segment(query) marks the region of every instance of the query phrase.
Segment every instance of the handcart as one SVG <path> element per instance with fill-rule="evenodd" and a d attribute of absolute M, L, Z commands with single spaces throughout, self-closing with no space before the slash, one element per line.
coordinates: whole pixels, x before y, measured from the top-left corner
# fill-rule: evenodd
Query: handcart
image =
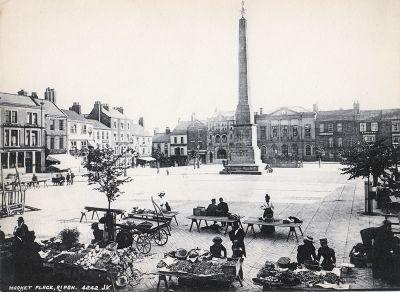
<path fill-rule="evenodd" d="M 155 217 L 150 219 L 139 216 L 131 215 L 124 219 L 128 220 L 127 224 L 115 224 L 122 229 L 128 230 L 132 236 L 137 248 L 141 253 L 146 254 L 151 251 L 151 244 L 152 240 L 155 244 L 161 246 L 165 245 L 168 241 L 168 237 L 171 235 L 170 230 L 171 230 L 170 225 L 171 220 L 163 216 L 161 209 L 155 201 L 151 198 L 155 212 Z M 140 224 L 136 224 L 135 222 L 129 221 L 131 219 L 139 220 L 143 222 Z"/>

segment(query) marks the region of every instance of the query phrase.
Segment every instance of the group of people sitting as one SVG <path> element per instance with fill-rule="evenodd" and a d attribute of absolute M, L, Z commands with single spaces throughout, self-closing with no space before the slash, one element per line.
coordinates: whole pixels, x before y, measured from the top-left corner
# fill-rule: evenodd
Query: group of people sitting
<path fill-rule="evenodd" d="M 297 250 L 297 261 L 299 265 L 304 265 L 305 267 L 312 268 L 319 266 L 320 261 L 322 257 L 321 268 L 324 270 L 331 271 L 335 266 L 336 262 L 335 251 L 328 246 L 328 242 L 326 238 L 319 239 L 321 247 L 318 250 L 316 255 L 316 250 L 314 246 L 314 241 L 312 237 L 308 236 L 303 239 L 304 244 L 299 246 Z"/>
<path fill-rule="evenodd" d="M 223 216 L 228 215 L 229 211 L 229 208 L 227 203 L 223 201 L 223 199 L 221 196 L 219 199 L 219 203 L 217 206 L 216 201 L 215 197 L 211 200 L 211 204 L 209 204 L 206 210 L 207 217 L 208 216 Z"/>

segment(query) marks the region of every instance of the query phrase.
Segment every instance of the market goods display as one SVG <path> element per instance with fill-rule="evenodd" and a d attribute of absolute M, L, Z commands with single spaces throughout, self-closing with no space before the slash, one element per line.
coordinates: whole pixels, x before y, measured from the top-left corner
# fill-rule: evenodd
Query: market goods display
<path fill-rule="evenodd" d="M 45 262 L 51 264 L 62 264 L 67 265 L 85 270 L 90 270 L 105 271 L 115 279 L 122 285 L 128 284 L 132 285 L 132 283 L 137 284 L 138 280 L 141 276 L 141 273 L 137 270 L 133 268 L 133 263 L 139 257 L 139 252 L 135 249 L 131 247 L 122 249 L 117 249 L 117 245 L 113 243 L 109 244 L 106 248 L 101 248 L 98 246 L 89 246 L 85 248 L 83 245 L 76 246 L 66 251 L 54 249 L 55 247 L 59 248 L 60 246 L 52 241 L 47 241 L 42 247 L 41 255 Z"/>
<path fill-rule="evenodd" d="M 305 270 L 306 271 L 301 271 L 297 273 L 297 275 L 299 278 L 301 282 L 306 283 L 310 283 L 315 282 L 315 283 L 319 282 L 320 278 L 320 276 L 315 274 L 313 271 Z"/>
<path fill-rule="evenodd" d="M 189 283 L 197 285 L 206 285 L 205 281 L 209 281 L 221 284 L 231 284 L 236 278 L 236 271 L 239 264 L 238 259 L 229 259 L 211 258 L 209 251 L 200 249 L 195 249 L 188 251 L 184 249 L 178 249 L 175 251 L 166 253 L 164 258 L 156 265 L 162 275 L 163 274 L 174 275 L 187 284 Z"/>
<path fill-rule="evenodd" d="M 341 287 L 345 287 L 341 284 L 345 283 L 340 277 L 340 270 L 337 269 L 338 274 L 333 272 L 321 271 L 315 271 L 304 269 L 298 270 L 300 269 L 291 270 L 292 264 L 289 258 L 280 258 L 276 264 L 272 262 L 267 261 L 257 274 L 257 278 L 253 278 L 253 282 L 256 284 L 271 288 L 272 287 L 283 287 L 303 285 L 308 286 L 320 285 L 320 287 L 328 287 L 328 285 L 339 285 Z M 281 268 L 282 266 L 288 267 L 290 268 Z"/>
<path fill-rule="evenodd" d="M 328 272 L 325 274 L 320 276 L 321 282 L 325 282 L 333 284 L 339 283 L 340 282 L 340 278 L 335 274 L 330 272 Z"/>

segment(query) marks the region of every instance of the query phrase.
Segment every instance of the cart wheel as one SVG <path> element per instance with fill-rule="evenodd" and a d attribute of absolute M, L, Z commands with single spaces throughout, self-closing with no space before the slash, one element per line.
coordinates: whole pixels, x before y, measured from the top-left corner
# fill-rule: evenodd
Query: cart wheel
<path fill-rule="evenodd" d="M 163 229 L 158 229 L 153 235 L 153 239 L 154 241 L 157 245 L 162 246 L 166 244 L 168 240 L 168 236 L 167 232 Z"/>
<path fill-rule="evenodd" d="M 136 241 L 136 246 L 139 251 L 144 254 L 146 254 L 150 252 L 151 248 L 151 242 L 147 235 L 141 234 L 142 235 L 138 235 L 138 237 Z"/>

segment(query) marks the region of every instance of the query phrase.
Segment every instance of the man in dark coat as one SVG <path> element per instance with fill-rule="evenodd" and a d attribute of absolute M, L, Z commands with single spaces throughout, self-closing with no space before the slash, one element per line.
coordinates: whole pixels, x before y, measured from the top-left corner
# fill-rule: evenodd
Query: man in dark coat
<path fill-rule="evenodd" d="M 229 213 L 229 208 L 227 203 L 223 201 L 223 200 L 222 196 L 220 199 L 219 197 L 218 211 L 221 215 L 225 215 Z"/>
<path fill-rule="evenodd" d="M 313 244 L 313 238 L 309 236 L 308 236 L 303 239 L 304 244 L 299 246 L 298 245 L 297 254 L 297 262 L 300 264 L 304 264 L 308 262 L 310 263 L 315 261 L 317 257 L 316 255 L 315 248 Z"/>
<path fill-rule="evenodd" d="M 334 267 L 336 263 L 336 259 L 334 250 L 328 246 L 328 243 L 326 238 L 320 239 L 320 241 L 321 246 L 318 250 L 317 259 L 318 262 L 322 256 L 323 260 L 321 264 L 322 269 L 324 270 L 331 271 Z"/>
<path fill-rule="evenodd" d="M 96 222 L 92 224 L 91 227 L 93 231 L 94 240 L 93 238 L 91 242 L 93 244 L 96 244 L 102 241 L 103 241 L 103 230 L 99 229 L 98 222 L 97 224 Z"/>
<path fill-rule="evenodd" d="M 235 245 L 235 247 L 239 247 L 242 249 L 244 257 L 245 255 L 246 257 L 246 251 L 244 242 L 245 234 L 243 230 L 240 226 L 238 221 L 235 221 L 233 224 L 232 229 L 229 233 L 229 237 L 232 242 L 233 246 L 232 245 L 232 249 L 233 251 Z"/>
<path fill-rule="evenodd" d="M 379 278 L 383 278 L 389 275 L 391 271 L 390 272 L 391 266 L 391 250 L 393 249 L 394 241 L 394 235 L 391 229 L 391 221 L 385 220 L 381 227 L 377 228 L 374 240 L 373 248 L 374 252 L 373 261 L 373 273 L 374 277 Z"/>
<path fill-rule="evenodd" d="M 14 230 L 14 236 L 19 238 L 22 242 L 25 241 L 28 232 L 28 228 L 27 226 L 24 222 L 24 221 L 23 217 L 19 217 L 17 221 L 17 225 Z"/>
<path fill-rule="evenodd" d="M 216 204 L 216 199 L 213 198 L 211 201 L 211 204 L 209 204 L 206 210 L 207 216 L 216 216 L 217 214 L 217 210 L 218 208 Z"/>

